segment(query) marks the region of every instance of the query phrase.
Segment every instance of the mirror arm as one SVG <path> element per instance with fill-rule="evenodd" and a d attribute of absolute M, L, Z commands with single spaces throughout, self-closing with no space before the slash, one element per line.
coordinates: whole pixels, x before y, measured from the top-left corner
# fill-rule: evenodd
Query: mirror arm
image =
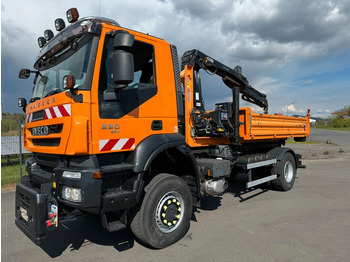
<path fill-rule="evenodd" d="M 41 76 L 39 77 L 43 77 L 43 75 L 39 72 L 41 71 L 31 71 L 31 73 L 36 73 L 34 74 Z"/>
<path fill-rule="evenodd" d="M 82 103 L 83 101 L 83 95 L 81 94 L 77 95 L 72 87 L 71 89 L 69 89 L 71 95 L 74 101 L 77 102 Z"/>
<path fill-rule="evenodd" d="M 38 74 L 41 78 L 43 75 L 39 72 L 41 71 L 34 71 L 30 70 L 30 73 L 34 73 L 36 76 L 37 78 Z"/>

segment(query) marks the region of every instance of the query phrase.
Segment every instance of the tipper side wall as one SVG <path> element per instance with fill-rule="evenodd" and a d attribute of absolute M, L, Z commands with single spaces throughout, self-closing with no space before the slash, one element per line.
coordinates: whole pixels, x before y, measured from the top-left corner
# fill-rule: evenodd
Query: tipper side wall
<path fill-rule="evenodd" d="M 277 140 L 291 138 L 305 138 L 309 136 L 310 128 L 309 119 L 309 115 L 302 117 L 295 117 L 276 115 L 265 114 L 255 113 L 249 108 L 240 108 L 240 124 L 241 122 L 240 130 L 241 142 L 247 142 L 261 140 Z"/>

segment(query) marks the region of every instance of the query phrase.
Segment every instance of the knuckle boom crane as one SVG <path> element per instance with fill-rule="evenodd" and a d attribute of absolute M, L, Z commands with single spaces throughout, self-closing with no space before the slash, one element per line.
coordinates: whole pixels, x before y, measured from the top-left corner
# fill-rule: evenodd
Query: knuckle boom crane
<path fill-rule="evenodd" d="M 241 98 L 246 101 L 255 104 L 264 109 L 264 111 L 267 115 L 268 109 L 268 101 L 265 94 L 262 94 L 250 85 L 247 79 L 242 73 L 242 69 L 239 65 L 233 69 L 210 57 L 198 50 L 194 49 L 195 50 L 190 50 L 184 53 L 182 57 L 182 69 L 187 65 L 191 66 L 196 73 L 195 88 L 194 86 L 195 92 L 199 94 L 198 97 L 202 100 L 202 93 L 200 79 L 198 72 L 201 68 L 211 74 L 215 74 L 221 77 L 226 86 L 232 89 L 232 103 L 227 103 L 219 104 L 214 112 L 207 114 L 212 120 L 212 124 L 216 127 L 207 133 L 207 135 L 214 136 L 220 135 L 220 133 L 225 133 L 235 145 L 240 143 L 239 128 L 239 93 L 242 94 Z M 195 107 L 199 109 L 200 115 L 203 115 L 203 101 L 201 101 Z M 222 116 L 221 110 L 227 111 L 227 115 Z M 231 126 L 229 119 L 231 116 L 233 120 L 233 124 Z M 199 117 L 197 113 L 197 123 Z M 222 124 L 224 120 L 226 124 Z"/>

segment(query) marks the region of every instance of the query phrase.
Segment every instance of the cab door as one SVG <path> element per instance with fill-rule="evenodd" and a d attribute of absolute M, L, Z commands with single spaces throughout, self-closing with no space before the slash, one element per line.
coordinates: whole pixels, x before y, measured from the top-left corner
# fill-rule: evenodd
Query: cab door
<path fill-rule="evenodd" d="M 164 103 L 159 95 L 159 84 L 157 81 L 156 48 L 157 42 L 152 39 L 136 34 L 134 43 L 131 51 L 134 61 L 134 81 L 125 88 L 117 91 L 114 90 L 113 71 L 113 44 L 114 36 L 109 32 L 105 32 L 102 36 L 98 54 L 96 63 L 98 64 L 95 68 L 93 93 L 92 116 L 92 141 L 94 154 L 113 152 L 134 150 L 137 145 L 145 138 L 153 134 L 174 133 L 174 125 L 177 125 L 175 114 L 173 129 L 164 128 L 163 122 L 168 121 L 169 115 L 164 115 L 160 109 Z M 106 93 L 115 93 L 116 98 L 112 101 L 107 98 Z"/>

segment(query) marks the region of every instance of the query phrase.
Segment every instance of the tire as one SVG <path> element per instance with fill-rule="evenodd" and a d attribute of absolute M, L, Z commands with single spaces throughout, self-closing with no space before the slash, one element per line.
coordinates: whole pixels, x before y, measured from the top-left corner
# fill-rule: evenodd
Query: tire
<path fill-rule="evenodd" d="M 180 240 L 186 233 L 189 228 L 193 205 L 191 192 L 186 182 L 182 179 L 174 175 L 166 174 L 159 174 L 151 180 L 149 184 L 145 188 L 145 194 L 142 202 L 132 220 L 130 226 L 133 233 L 140 241 L 149 246 L 158 249 L 164 248 Z"/>
<path fill-rule="evenodd" d="M 296 173 L 296 165 L 295 160 L 292 154 L 288 152 L 283 155 L 283 156 L 277 168 L 276 172 L 278 176 L 276 179 L 271 181 L 271 185 L 273 189 L 280 191 L 289 191 L 293 186 L 295 181 Z"/>

